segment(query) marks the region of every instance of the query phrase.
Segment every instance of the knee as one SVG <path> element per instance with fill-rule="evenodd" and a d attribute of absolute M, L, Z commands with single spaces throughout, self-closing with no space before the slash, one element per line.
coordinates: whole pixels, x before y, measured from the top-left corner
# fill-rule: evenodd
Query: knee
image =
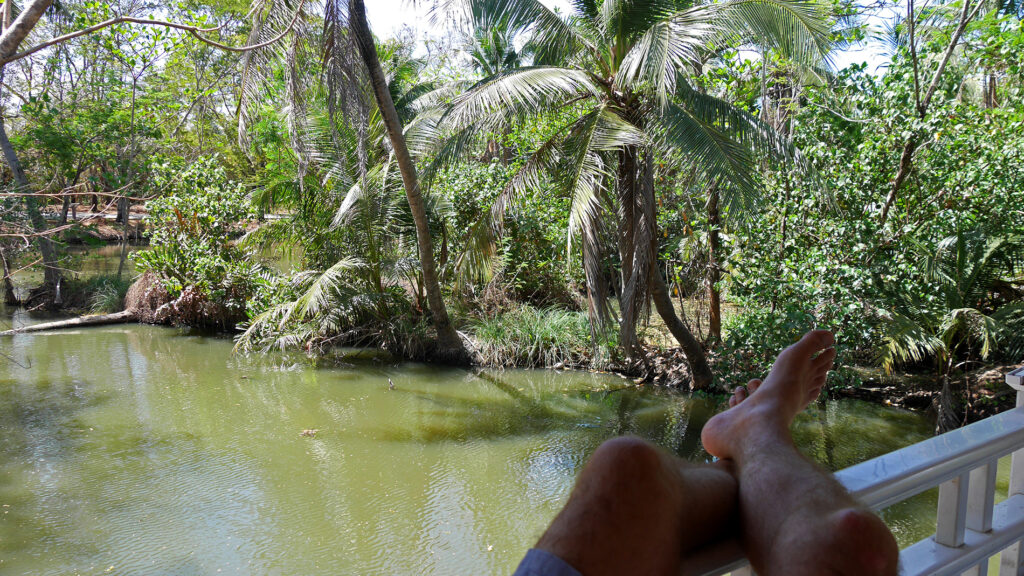
<path fill-rule="evenodd" d="M 844 554 L 851 563 L 850 570 L 844 573 L 877 576 L 888 576 L 898 574 L 899 547 L 890 530 L 878 516 L 868 511 L 854 508 L 834 512 L 832 519 L 836 528 L 837 546 L 845 549 Z"/>
<path fill-rule="evenodd" d="M 602 486 L 618 488 L 625 486 L 632 488 L 648 485 L 653 481 L 660 481 L 664 471 L 664 457 L 658 448 L 640 438 L 625 436 L 605 441 L 594 453 L 581 475 L 581 481 L 584 475 L 599 478 Z"/>

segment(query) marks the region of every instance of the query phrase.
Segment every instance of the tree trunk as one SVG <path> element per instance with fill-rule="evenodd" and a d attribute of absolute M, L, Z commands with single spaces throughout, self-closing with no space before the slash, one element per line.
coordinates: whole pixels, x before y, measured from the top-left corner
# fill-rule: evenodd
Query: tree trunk
<path fill-rule="evenodd" d="M 704 349 L 679 318 L 675 311 L 674 304 L 657 262 L 658 243 L 653 177 L 653 162 L 649 156 L 645 160 L 645 164 L 640 191 L 642 219 L 641 224 L 647 233 L 642 235 L 648 253 L 644 294 L 649 294 L 653 300 L 657 311 L 683 351 L 691 370 L 694 390 L 710 391 L 713 386 L 713 374 L 708 363 Z"/>
<path fill-rule="evenodd" d="M 19 305 L 20 301 L 17 297 L 11 278 L 11 274 L 7 257 L 6 250 L 0 247 L 0 262 L 2 264 L 4 291 L 4 300 L 6 305 Z"/>
<path fill-rule="evenodd" d="M 720 206 L 720 194 L 716 183 L 711 186 L 707 205 L 709 229 L 709 270 L 707 287 L 709 303 L 709 342 L 714 343 L 721 342 L 721 311 L 720 292 L 718 286 L 721 276 L 718 261 L 718 256 L 720 252 L 720 231 L 721 227 Z"/>
<path fill-rule="evenodd" d="M 917 139 L 913 136 L 905 142 L 901 156 L 900 163 L 889 194 L 883 207 L 880 217 L 879 226 L 883 226 L 887 219 L 891 208 L 894 203 L 903 184 L 913 168 L 913 156 L 917 146 Z"/>
<path fill-rule="evenodd" d="M 54 0 L 32 0 L 24 6 L 17 18 L 11 21 L 10 3 L 5 1 L 4 12 L 4 29 L 0 39 L 0 64 L 5 63 L 8 58 L 16 53 L 21 43 L 34 27 L 45 11 L 52 4 Z"/>
<path fill-rule="evenodd" d="M 130 204 L 127 198 L 121 198 L 119 201 L 119 208 L 123 205 L 123 214 L 123 221 L 122 238 L 120 255 L 117 276 L 120 280 L 122 276 L 128 254 L 130 227 Z"/>
<path fill-rule="evenodd" d="M 417 177 L 415 165 L 407 147 L 401 122 L 399 118 L 377 55 L 375 44 L 367 23 L 364 2 L 360 0 L 349 0 L 349 13 L 350 23 L 360 54 L 369 74 L 371 83 L 402 177 L 410 210 L 416 227 L 418 248 L 424 284 L 434 326 L 437 331 L 441 355 L 443 360 L 459 364 L 467 364 L 470 358 L 461 340 L 450 321 L 442 295 L 434 260 L 432 240 L 430 234 L 426 210 Z"/>
<path fill-rule="evenodd" d="M 636 215 L 638 178 L 637 173 L 638 155 L 635 147 L 628 147 L 619 153 L 617 181 L 618 211 L 618 247 L 620 258 L 620 282 L 619 299 L 620 315 L 619 344 L 629 359 L 633 358 L 639 349 L 639 344 L 636 333 L 637 315 L 637 301 L 640 296 L 636 290 L 635 260 L 638 249 L 649 250 L 647 245 L 639 246 L 637 240 L 637 219 Z"/>
<path fill-rule="evenodd" d="M 32 229 L 37 235 L 36 240 L 42 257 L 44 269 L 44 286 L 55 290 L 60 280 L 60 271 L 57 265 L 56 250 L 51 241 L 45 234 L 48 227 L 39 207 L 37 198 L 32 196 L 25 196 L 24 201 Z M 0 114 L 0 148 L 9 167 L 19 190 L 26 192 L 30 191 L 29 184 L 19 159 L 7 135 L 5 125 L 5 119 Z M 3 77 L 3 70 L 0 66 L 0 81 Z"/>
<path fill-rule="evenodd" d="M 31 0 L 22 10 L 18 17 L 12 20 L 11 2 L 5 2 L 3 9 L 3 30 L 0 36 L 0 61 L 5 61 L 17 51 L 21 43 L 35 26 L 47 8 L 52 4 L 54 0 Z M 48 227 L 39 209 L 38 201 L 35 197 L 27 196 L 24 201 L 32 229 L 37 235 L 37 241 L 43 261 L 44 269 L 44 286 L 56 290 L 60 280 L 60 272 L 57 266 L 56 251 L 50 239 L 42 235 Z M 4 117 L 0 113 L 0 147 L 12 173 L 16 184 L 21 191 L 29 191 L 29 184 L 19 159 L 7 136 Z M 4 76 L 4 66 L 0 63 L 0 84 Z"/>
<path fill-rule="evenodd" d="M 69 196 L 65 196 L 62 203 L 61 214 L 59 221 L 59 225 L 63 226 L 67 224 L 68 220 L 68 216 L 70 209 L 71 204 L 71 200 Z"/>
<path fill-rule="evenodd" d="M 937 414 L 936 434 L 942 434 L 960 427 L 960 419 L 955 407 L 956 403 L 950 382 L 950 375 L 947 373 L 942 375 L 942 387 L 938 401 Z"/>
<path fill-rule="evenodd" d="M 714 379 L 704 350 L 697 340 L 682 322 L 676 314 L 670 294 L 658 266 L 651 266 L 650 281 L 651 294 L 656 309 L 668 328 L 679 344 L 689 364 L 694 381 L 693 390 L 712 391 Z"/>
<path fill-rule="evenodd" d="M 6 336 L 25 333 L 90 326 L 126 323 L 136 322 L 138 314 L 136 310 L 132 309 L 110 314 L 83 316 L 71 319 L 37 324 L 0 332 L 0 336 Z"/>
<path fill-rule="evenodd" d="M 970 0 L 965 0 L 962 6 L 958 24 L 950 38 L 943 55 L 928 87 L 923 97 L 919 98 L 916 79 L 917 61 L 918 56 L 913 43 L 913 36 L 911 36 L 911 50 L 915 71 L 915 99 L 918 103 L 916 111 L 920 120 L 925 120 L 929 109 L 931 100 L 937 90 L 945 70 L 967 26 L 985 3 L 985 0 L 977 0 L 972 10 Z M 898 170 L 880 216 L 879 227 L 885 226 L 890 210 L 913 166 L 913 156 L 917 147 L 918 135 L 913 134 L 905 141 Z M 913 22 L 916 17 L 913 11 L 913 4 L 908 4 L 908 21 Z"/>

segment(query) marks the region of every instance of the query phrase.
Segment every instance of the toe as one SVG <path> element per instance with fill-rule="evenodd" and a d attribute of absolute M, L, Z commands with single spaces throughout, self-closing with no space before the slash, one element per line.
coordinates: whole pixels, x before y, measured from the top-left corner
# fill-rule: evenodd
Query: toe
<path fill-rule="evenodd" d="M 812 362 L 812 370 L 816 372 L 819 371 L 825 372 L 831 369 L 837 354 L 836 348 L 828 348 L 820 353 Z"/>
<path fill-rule="evenodd" d="M 734 389 L 733 395 L 730 399 L 730 406 L 734 406 L 744 401 L 748 396 L 746 387 L 742 386 L 739 386 Z"/>
<path fill-rule="evenodd" d="M 834 335 L 829 330 L 813 330 L 806 333 L 792 348 L 802 353 L 810 355 L 833 346 L 835 342 Z"/>
<path fill-rule="evenodd" d="M 746 387 L 749 394 L 753 394 L 759 388 L 762 383 L 762 379 L 751 379 L 746 386 Z"/>

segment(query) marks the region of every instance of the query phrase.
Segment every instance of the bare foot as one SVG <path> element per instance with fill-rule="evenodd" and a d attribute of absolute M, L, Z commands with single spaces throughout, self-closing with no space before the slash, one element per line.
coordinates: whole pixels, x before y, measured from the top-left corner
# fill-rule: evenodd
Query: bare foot
<path fill-rule="evenodd" d="M 758 574 L 766 576 L 816 576 L 823 575 L 862 576 L 895 576 L 897 572 L 899 549 L 889 530 L 879 518 L 855 502 L 830 474 L 819 470 L 796 452 L 788 429 L 794 417 L 819 395 L 835 358 L 833 335 L 826 331 L 812 331 L 780 354 L 767 378 L 763 382 L 756 380 L 736 389 L 729 401 L 730 409 L 712 418 L 701 433 L 707 452 L 731 463 L 739 481 L 741 534 L 744 550 Z"/>
<path fill-rule="evenodd" d="M 730 409 L 712 418 L 702 430 L 702 439 L 705 449 L 711 454 L 720 458 L 741 458 L 743 450 L 756 448 L 764 437 L 772 441 L 780 435 L 788 436 L 788 429 L 794 417 L 818 397 L 835 358 L 834 338 L 830 331 L 817 330 L 806 333 L 800 341 L 784 350 L 779 356 L 765 381 L 751 380 L 745 390 L 740 386 L 729 400 Z"/>

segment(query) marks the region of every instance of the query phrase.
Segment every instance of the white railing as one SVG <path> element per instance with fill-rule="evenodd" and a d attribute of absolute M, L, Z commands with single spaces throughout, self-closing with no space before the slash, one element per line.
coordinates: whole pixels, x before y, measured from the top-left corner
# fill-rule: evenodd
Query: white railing
<path fill-rule="evenodd" d="M 1017 407 L 979 422 L 837 472 L 836 477 L 861 503 L 877 511 L 938 486 L 939 496 L 935 534 L 902 550 L 900 556 L 900 575 L 946 575 L 987 576 L 990 558 L 1001 553 L 999 576 L 1024 576 L 1024 417 L 1024 371 L 1024 367 L 1006 375 L 1006 382 L 1017 391 Z M 685 573 L 713 576 L 731 573 L 735 576 L 749 576 L 753 572 L 735 542 L 725 542 L 706 551 L 692 562 Z M 1007 500 L 994 504 L 997 459 L 1013 453 Z"/>

